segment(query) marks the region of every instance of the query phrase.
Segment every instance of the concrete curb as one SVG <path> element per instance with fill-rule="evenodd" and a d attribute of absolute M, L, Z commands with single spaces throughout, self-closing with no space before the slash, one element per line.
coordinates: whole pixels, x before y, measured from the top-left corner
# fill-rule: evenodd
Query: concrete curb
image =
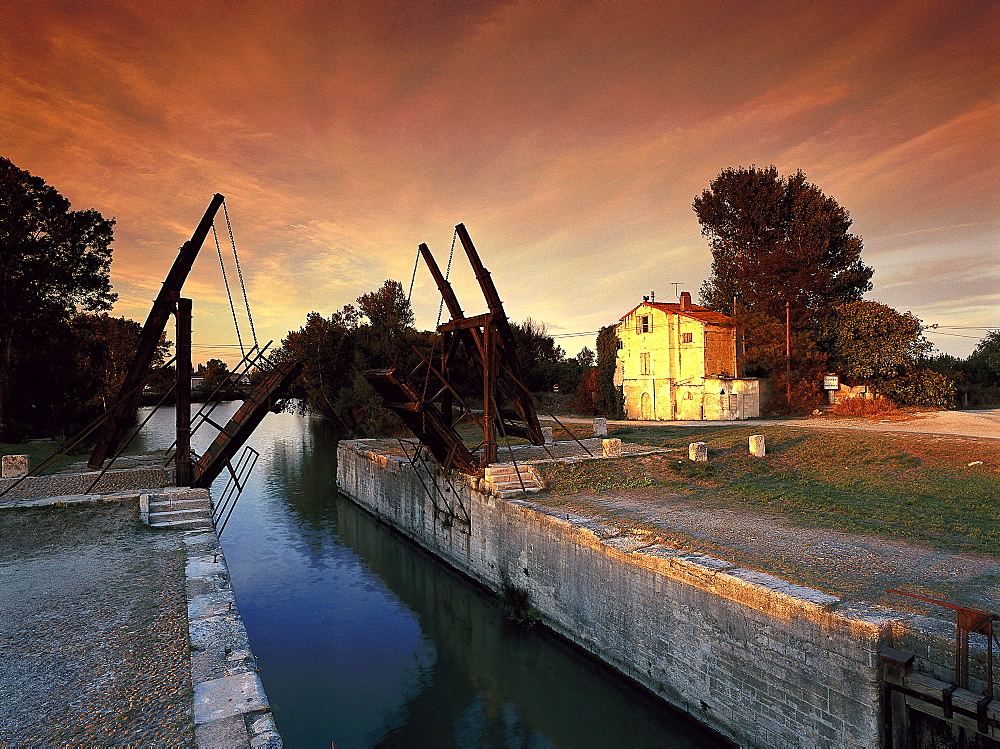
<path fill-rule="evenodd" d="M 219 538 L 214 530 L 194 530 L 185 532 L 189 633 L 191 649 L 191 671 L 194 694 L 194 717 L 197 746 L 258 747 L 278 748 L 284 746 L 275 726 L 267 698 L 257 672 L 256 662 L 250 650 L 246 632 L 239 612 Z"/>

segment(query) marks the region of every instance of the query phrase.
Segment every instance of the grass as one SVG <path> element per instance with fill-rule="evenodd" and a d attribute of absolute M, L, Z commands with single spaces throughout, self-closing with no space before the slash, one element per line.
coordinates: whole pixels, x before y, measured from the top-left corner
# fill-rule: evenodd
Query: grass
<path fill-rule="evenodd" d="M 62 443 L 56 439 L 51 441 L 31 441 L 24 443 L 0 443 L 0 455 L 29 455 L 30 467 L 33 470 L 61 447 Z M 46 468 L 45 473 L 54 473 L 64 469 L 75 463 L 79 462 L 83 457 L 83 453 L 75 454 L 75 452 L 59 458 Z"/>
<path fill-rule="evenodd" d="M 677 450 L 664 455 L 547 465 L 544 470 L 549 492 L 555 495 L 633 490 L 669 492 L 703 504 L 777 513 L 798 525 L 861 532 L 884 537 L 927 543 L 942 548 L 1000 555 L 1000 441 L 955 437 L 809 430 L 786 427 L 723 427 L 685 428 L 665 427 L 634 427 L 620 438 L 627 441 Z M 685 459 L 688 443 L 706 441 L 710 455 L 709 464 L 696 464 Z M 747 437 L 764 433 L 768 455 L 759 459 L 748 454 Z"/>
<path fill-rule="evenodd" d="M 567 424 L 560 426 L 554 422 L 543 418 L 541 422 L 542 426 L 551 426 L 553 430 L 553 440 L 558 441 L 593 438 L 594 436 L 592 424 Z M 483 438 L 481 426 L 473 421 L 465 421 L 456 425 L 455 429 L 466 446 L 475 447 L 481 443 Z M 528 440 L 512 436 L 498 438 L 498 445 L 520 445 L 529 444 Z M 615 430 L 610 430 L 614 436 L 619 436 Z"/>

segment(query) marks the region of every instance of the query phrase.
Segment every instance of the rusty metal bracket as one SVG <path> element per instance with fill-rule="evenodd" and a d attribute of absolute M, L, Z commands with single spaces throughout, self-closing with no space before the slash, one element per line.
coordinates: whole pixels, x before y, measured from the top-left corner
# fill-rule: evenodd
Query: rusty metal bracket
<path fill-rule="evenodd" d="M 994 613 L 981 611 L 946 601 L 927 597 L 888 588 L 887 592 L 904 596 L 950 608 L 956 612 L 956 680 L 960 688 L 968 689 L 969 671 L 969 662 L 968 639 L 970 633 L 981 634 L 987 638 L 987 661 L 986 674 L 987 694 L 992 700 L 993 694 L 993 645 L 995 637 L 993 631 L 993 622 L 1000 621 L 1000 616 Z M 951 705 L 945 705 L 946 714 Z"/>

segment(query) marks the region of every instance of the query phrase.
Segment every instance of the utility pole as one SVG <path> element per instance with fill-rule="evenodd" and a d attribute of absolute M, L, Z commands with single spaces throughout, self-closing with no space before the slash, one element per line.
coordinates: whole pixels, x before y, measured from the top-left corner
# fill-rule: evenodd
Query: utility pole
<path fill-rule="evenodd" d="M 787 403 L 790 408 L 791 404 L 791 354 L 790 331 L 790 302 L 786 300 L 786 329 L 785 333 L 786 343 L 786 393 Z"/>

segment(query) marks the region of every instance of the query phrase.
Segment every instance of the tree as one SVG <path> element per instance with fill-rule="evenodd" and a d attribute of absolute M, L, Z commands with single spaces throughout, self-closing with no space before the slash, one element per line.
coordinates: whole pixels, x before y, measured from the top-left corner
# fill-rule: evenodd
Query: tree
<path fill-rule="evenodd" d="M 109 276 L 114 220 L 105 219 L 95 210 L 70 211 L 70 202 L 43 181 L 0 157 L 0 440 L 13 441 L 28 433 L 56 429 L 59 413 L 71 389 L 65 379 L 72 376 L 66 349 L 45 350 L 59 340 L 69 340 L 69 321 L 75 310 L 100 311 L 109 309 L 117 297 L 112 291 Z"/>
<path fill-rule="evenodd" d="M 981 386 L 995 388 L 1000 386 L 1000 331 L 992 331 L 979 342 L 975 350 L 967 359 L 963 368 L 968 380 Z"/>
<path fill-rule="evenodd" d="M 619 342 L 614 324 L 600 329 L 596 340 L 597 354 L 597 375 L 598 379 L 597 396 L 595 403 L 596 412 L 611 418 L 624 418 L 624 397 L 622 387 L 615 384 L 614 380 L 617 367 L 617 354 L 619 347 Z"/>
<path fill-rule="evenodd" d="M 76 372 L 75 385 L 77 400 L 95 415 L 108 407 L 120 388 L 136 351 L 142 327 L 138 322 L 122 317 L 115 318 L 107 314 L 79 313 L 72 318 L 71 323 Z M 169 345 L 163 333 L 150 368 L 153 372 L 163 366 Z"/>
<path fill-rule="evenodd" d="M 196 371 L 197 375 L 203 377 L 203 381 L 199 387 L 200 392 L 207 396 L 209 396 L 222 386 L 230 379 L 231 373 L 226 363 L 219 359 L 210 359 L 204 364 L 199 364 Z M 225 396 L 225 390 L 220 390 L 219 397 Z"/>
<path fill-rule="evenodd" d="M 852 222 L 847 211 L 808 181 L 802 170 L 787 178 L 781 177 L 775 167 L 726 168 L 692 204 L 705 236 L 709 239 L 713 255 L 712 276 L 700 289 L 703 305 L 726 314 L 733 310 L 734 298 L 739 308 L 762 311 L 773 317 L 783 319 L 786 301 L 800 320 L 805 316 L 810 322 L 825 318 L 831 306 L 859 300 L 870 289 L 873 270 L 861 261 L 862 240 L 849 232 Z"/>
<path fill-rule="evenodd" d="M 595 366 L 596 356 L 595 352 L 585 345 L 576 356 L 576 361 L 580 366 L 589 368 Z"/>
<path fill-rule="evenodd" d="M 871 301 L 860 301 L 837 306 L 831 324 L 827 349 L 830 353 L 830 370 L 838 372 L 856 383 L 870 384 L 875 391 L 901 405 L 951 407 L 954 401 L 955 384 L 949 377 L 929 366 L 927 357 L 933 346 L 923 335 L 924 327 L 919 319 L 910 312 L 901 313 L 886 305 Z"/>
<path fill-rule="evenodd" d="M 886 305 L 871 301 L 859 301 L 836 306 L 832 322 L 829 346 L 831 369 L 859 382 L 876 382 L 888 380 L 904 374 L 916 367 L 933 346 L 923 335 L 924 325 L 910 312 L 900 313 Z"/>
<path fill-rule="evenodd" d="M 289 332 L 276 356 L 281 359 L 294 359 L 303 363 L 305 369 L 293 389 L 307 407 L 329 418 L 340 434 L 362 436 L 397 433 L 402 425 L 393 413 L 382 407 L 381 400 L 362 375 L 365 370 L 396 365 L 405 372 L 411 371 L 419 359 L 413 348 L 429 349 L 430 335 L 413 329 L 413 313 L 398 281 L 387 280 L 379 290 L 363 295 L 357 299 L 360 309 L 347 305 L 327 318 L 314 311 L 308 315 L 306 325 L 298 331 Z"/>
<path fill-rule="evenodd" d="M 860 301 L 871 286 L 872 269 L 861 262 L 862 240 L 849 232 L 852 222 L 847 211 L 798 172 L 785 179 L 774 166 L 758 167 L 724 169 L 692 203 L 704 234 L 709 240 L 713 257 L 712 274 L 700 289 L 702 305 L 726 314 L 733 314 L 745 332 L 746 368 L 748 375 L 771 377 L 782 391 L 786 368 L 784 333 L 787 302 L 792 330 L 792 383 L 798 405 L 808 405 L 819 397 L 817 378 L 826 365 L 821 337 L 837 305 Z"/>

